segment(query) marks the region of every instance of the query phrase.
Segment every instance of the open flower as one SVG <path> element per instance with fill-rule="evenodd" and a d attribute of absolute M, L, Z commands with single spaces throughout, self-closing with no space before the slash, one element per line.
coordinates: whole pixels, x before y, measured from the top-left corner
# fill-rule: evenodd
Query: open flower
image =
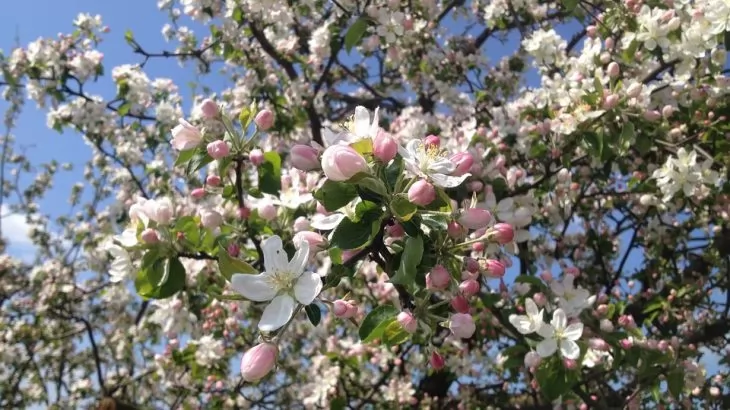
<path fill-rule="evenodd" d="M 551 356 L 559 349 L 560 353 L 563 358 L 575 360 L 580 356 L 580 348 L 576 342 L 582 335 L 584 326 L 580 322 L 567 325 L 567 318 L 565 312 L 561 309 L 556 309 L 553 314 L 550 324 L 544 324 L 538 328 L 537 333 L 545 339 L 537 345 L 536 350 L 541 357 L 546 358 Z"/>
<path fill-rule="evenodd" d="M 285 325 L 291 318 L 296 308 L 297 302 L 303 305 L 309 305 L 321 291 L 322 283 L 319 275 L 313 272 L 304 272 L 309 256 L 309 243 L 302 240 L 293 258 L 289 261 L 279 236 L 272 236 L 262 244 L 265 271 L 257 275 L 241 274 L 234 274 L 231 279 L 233 289 L 250 300 L 259 302 L 270 301 L 263 313 L 258 325 L 259 330 L 269 332 L 274 331 Z"/>
<path fill-rule="evenodd" d="M 326 128 L 322 132 L 323 138 L 328 147 L 340 144 L 352 144 L 364 139 L 375 138 L 378 133 L 379 127 L 379 108 L 376 108 L 371 123 L 370 113 L 365 107 L 357 106 L 353 117 L 345 126 L 345 130 L 338 133 Z"/>
<path fill-rule="evenodd" d="M 363 200 L 359 197 L 356 197 L 355 199 L 337 211 L 328 215 L 316 214 L 312 219 L 311 226 L 316 229 L 325 231 L 334 230 L 345 217 L 348 217 L 353 220 L 355 219 L 356 206 Z"/>
<path fill-rule="evenodd" d="M 544 324 L 543 320 L 544 310 L 538 308 L 535 302 L 530 298 L 526 298 L 525 301 L 526 315 L 510 315 L 509 318 L 510 323 L 522 334 L 527 335 L 536 332 Z"/>
<path fill-rule="evenodd" d="M 463 181 L 472 174 L 466 173 L 460 176 L 454 176 L 450 175 L 456 170 L 456 164 L 447 157 L 445 152 L 434 146 L 426 146 L 421 140 L 410 140 L 405 148 L 399 147 L 398 151 L 403 158 L 408 170 L 415 175 L 431 180 L 435 185 L 446 188 L 451 188 L 459 186 Z"/>
<path fill-rule="evenodd" d="M 585 309 L 593 305 L 596 299 L 595 295 L 591 295 L 589 291 L 579 286 L 574 286 L 574 275 L 566 274 L 561 282 L 557 281 L 553 281 L 550 285 L 552 291 L 558 298 L 559 305 L 565 312 L 568 317 L 576 317 Z"/>

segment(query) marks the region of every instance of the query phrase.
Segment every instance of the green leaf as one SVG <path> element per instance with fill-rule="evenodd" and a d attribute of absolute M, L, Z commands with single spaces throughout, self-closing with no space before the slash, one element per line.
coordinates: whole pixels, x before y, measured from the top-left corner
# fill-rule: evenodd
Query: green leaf
<path fill-rule="evenodd" d="M 682 394 L 684 386 L 684 375 L 681 369 L 675 369 L 667 375 L 667 385 L 669 392 L 673 397 L 678 398 Z"/>
<path fill-rule="evenodd" d="M 534 276 L 526 275 L 518 275 L 514 280 L 515 282 L 520 283 L 524 283 L 532 285 L 538 288 L 541 288 L 545 286 L 545 285 L 540 278 Z"/>
<path fill-rule="evenodd" d="M 382 305 L 374 308 L 363 320 L 358 331 L 359 338 L 364 344 L 382 336 L 383 333 L 389 324 L 395 321 L 395 318 L 399 310 L 391 305 Z"/>
<path fill-rule="evenodd" d="M 125 103 L 119 106 L 117 110 L 118 115 L 120 116 L 124 116 L 128 114 L 131 107 L 131 105 L 129 102 L 125 102 Z"/>
<path fill-rule="evenodd" d="M 382 335 L 382 342 L 388 346 L 395 346 L 403 343 L 409 339 L 411 335 L 403 329 L 402 325 L 395 320 L 388 324 L 385 328 Z"/>
<path fill-rule="evenodd" d="M 374 218 L 371 213 L 357 222 L 353 222 L 348 218 L 344 218 L 335 229 L 329 242 L 334 246 L 344 250 L 360 249 L 368 245 L 379 231 L 380 225 L 380 218 Z"/>
<path fill-rule="evenodd" d="M 589 153 L 594 157 L 601 158 L 603 154 L 604 144 L 603 135 L 598 133 L 590 132 L 585 134 L 585 141 L 587 144 L 590 151 Z"/>
<path fill-rule="evenodd" d="M 416 213 L 418 209 L 416 205 L 409 201 L 406 194 L 399 194 L 394 196 L 390 203 L 390 209 L 394 216 L 400 221 L 406 222 L 410 220 Z"/>
<path fill-rule="evenodd" d="M 255 109 L 255 105 L 252 103 L 249 107 L 242 109 L 239 115 L 239 121 L 243 130 L 245 131 L 251 123 L 255 117 L 256 113 Z"/>
<path fill-rule="evenodd" d="M 188 164 L 186 173 L 189 175 L 194 173 L 201 169 L 208 164 L 213 161 L 213 158 L 209 156 L 205 147 L 200 147 L 195 149 L 192 157 Z"/>
<path fill-rule="evenodd" d="M 403 174 L 403 161 L 401 157 L 397 157 L 384 169 L 384 179 L 391 191 L 395 191 L 396 185 Z"/>
<path fill-rule="evenodd" d="M 511 369 L 518 368 L 524 364 L 524 357 L 527 352 L 527 348 L 521 344 L 517 344 L 506 349 L 502 351 L 502 355 L 508 359 L 501 365 L 506 369 Z"/>
<path fill-rule="evenodd" d="M 554 359 L 545 362 L 538 368 L 535 375 L 540 387 L 541 392 L 548 400 L 553 401 L 557 399 L 569 391 L 575 382 L 575 378 L 568 369 L 567 371 L 559 360 Z"/>
<path fill-rule="evenodd" d="M 421 261 L 424 251 L 423 240 L 421 236 L 414 237 L 407 237 L 403 253 L 401 257 L 400 265 L 395 275 L 390 279 L 391 283 L 404 285 L 405 286 L 411 288 L 415 285 L 417 270 L 417 268 Z"/>
<path fill-rule="evenodd" d="M 446 231 L 448 224 L 449 218 L 444 215 L 437 215 L 425 214 L 421 216 L 422 224 L 432 230 L 439 231 Z"/>
<path fill-rule="evenodd" d="M 348 181 L 349 183 L 353 183 L 362 188 L 370 192 L 383 197 L 387 197 L 388 193 L 386 186 L 383 182 L 375 178 L 371 175 L 367 173 L 358 173 L 349 180 Z"/>
<path fill-rule="evenodd" d="M 342 250 L 339 248 L 335 247 L 328 249 L 328 253 L 331 260 L 333 264 L 337 265 L 341 265 L 343 263 L 342 256 Z"/>
<path fill-rule="evenodd" d="M 321 309 L 317 304 L 313 303 L 312 304 L 305 306 L 305 310 L 306 314 L 312 325 L 316 327 L 320 323 L 321 319 Z"/>
<path fill-rule="evenodd" d="M 257 274 L 259 272 L 249 264 L 237 258 L 232 258 L 224 248 L 220 248 L 217 255 L 218 259 L 218 266 L 221 274 L 229 281 L 230 281 L 233 274 Z"/>
<path fill-rule="evenodd" d="M 128 44 L 133 46 L 134 44 L 134 36 L 132 31 L 128 29 L 127 31 L 126 29 L 124 36 L 125 40 Z"/>
<path fill-rule="evenodd" d="M 652 142 L 651 137 L 643 133 L 636 137 L 634 144 L 635 149 L 642 155 L 645 155 L 651 150 L 652 146 Z"/>
<path fill-rule="evenodd" d="M 278 195 L 281 189 L 281 158 L 277 152 L 272 151 L 264 153 L 264 163 L 258 168 L 259 178 L 259 187 L 260 191 L 266 193 L 274 195 Z"/>
<path fill-rule="evenodd" d="M 348 30 L 344 38 L 344 44 L 345 48 L 348 53 L 352 50 L 352 48 L 358 45 L 362 39 L 366 31 L 368 26 L 368 20 L 364 17 L 360 17 Z"/>
<path fill-rule="evenodd" d="M 347 400 L 343 397 L 337 397 L 330 401 L 330 410 L 345 410 L 347 407 Z"/>
<path fill-rule="evenodd" d="M 577 7 L 580 2 L 580 0 L 563 0 L 563 4 L 565 9 L 568 13 L 572 13 Z"/>
<path fill-rule="evenodd" d="M 357 191 L 354 185 L 341 182 L 337 182 L 330 180 L 326 180 L 322 187 L 316 191 L 313 195 L 324 207 L 327 211 L 332 212 L 336 211 L 348 204 L 357 197 Z"/>
<path fill-rule="evenodd" d="M 174 164 L 175 167 L 180 166 L 186 163 L 191 160 L 195 153 L 195 150 L 188 150 L 184 151 L 180 151 L 179 155 Z"/>
<path fill-rule="evenodd" d="M 143 268 L 139 271 L 135 280 L 135 286 L 139 295 L 148 299 L 162 299 L 170 297 L 185 287 L 186 273 L 181 262 L 176 258 L 170 258 L 168 259 L 158 259 L 153 262 L 146 265 L 143 260 Z"/>
<path fill-rule="evenodd" d="M 194 247 L 198 247 L 200 243 L 200 232 L 199 225 L 195 218 L 191 216 L 184 216 L 177 220 L 174 229 L 177 232 L 183 233 L 185 239 L 190 245 Z"/>

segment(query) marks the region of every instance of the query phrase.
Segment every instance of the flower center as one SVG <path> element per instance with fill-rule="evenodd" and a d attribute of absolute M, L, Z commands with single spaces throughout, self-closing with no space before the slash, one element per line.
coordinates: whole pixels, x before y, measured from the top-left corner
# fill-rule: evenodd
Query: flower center
<path fill-rule="evenodd" d="M 271 273 L 268 278 L 268 281 L 272 288 L 276 289 L 278 293 L 279 292 L 283 292 L 291 290 L 293 287 L 296 277 L 294 273 L 286 271 L 277 271 Z"/>
<path fill-rule="evenodd" d="M 445 151 L 434 145 L 430 145 L 422 144 L 419 149 L 420 163 L 420 167 L 423 172 L 427 171 L 432 163 L 437 161 L 441 159 L 444 155 Z"/>

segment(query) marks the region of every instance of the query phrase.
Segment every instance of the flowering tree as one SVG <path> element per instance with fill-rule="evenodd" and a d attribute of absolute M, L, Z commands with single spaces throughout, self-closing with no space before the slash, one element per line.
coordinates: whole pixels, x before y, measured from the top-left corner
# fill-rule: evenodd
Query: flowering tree
<path fill-rule="evenodd" d="M 162 32 L 176 49 L 152 52 L 130 32 L 123 34 L 138 61 L 110 69 L 117 95 L 93 96 L 85 87 L 109 73 L 100 51 L 109 32 L 98 16 L 80 14 L 70 35 L 38 40 L 0 56 L 0 85 L 7 103 L 2 158 L 2 209 L 24 217 L 38 251 L 33 261 L 0 255 L 0 408 L 74 408 L 454 408 L 727 408 L 730 404 L 728 369 L 730 234 L 727 165 L 730 161 L 727 56 L 730 4 L 725 0 L 667 1 L 332 1 L 162 0 L 157 3 L 173 20 Z M 37 207 L 66 163 L 32 164 L 11 132 L 27 100 L 46 110 L 49 128 L 74 131 L 93 151 L 69 197 L 72 211 L 64 215 Z M 147 77 L 144 64 L 157 58 L 174 58 L 202 76 L 224 76 L 231 87 L 197 94 L 190 113 L 183 111 L 183 93 L 170 79 Z M 510 38 L 515 52 L 490 63 L 489 43 Z"/>

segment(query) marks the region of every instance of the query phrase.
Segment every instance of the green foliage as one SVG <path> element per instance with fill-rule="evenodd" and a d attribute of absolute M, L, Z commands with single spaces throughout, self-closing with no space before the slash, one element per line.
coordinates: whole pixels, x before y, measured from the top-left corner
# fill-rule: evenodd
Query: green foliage
<path fill-rule="evenodd" d="M 305 306 L 305 311 L 308 318 L 312 325 L 316 327 L 320 323 L 321 319 L 321 308 L 315 303 Z"/>
<path fill-rule="evenodd" d="M 257 270 L 247 263 L 237 258 L 232 258 L 224 248 L 220 248 L 217 255 L 219 271 L 229 282 L 233 274 L 255 274 L 259 273 Z"/>
<path fill-rule="evenodd" d="M 417 268 L 423 256 L 424 250 L 424 244 L 423 239 L 420 235 L 415 237 L 407 237 L 399 267 L 395 274 L 390 281 L 395 284 L 400 284 L 405 286 L 410 289 L 415 288 L 416 280 Z"/>
<path fill-rule="evenodd" d="M 382 305 L 376 307 L 363 319 L 358 332 L 360 339 L 363 343 L 367 343 L 382 336 L 388 326 L 395 321 L 395 318 L 399 311 L 392 305 Z"/>
<path fill-rule="evenodd" d="M 357 190 L 353 185 L 341 182 L 332 181 L 328 179 L 313 195 L 324 207 L 327 211 L 332 212 L 336 211 L 348 204 L 357 197 Z"/>
<path fill-rule="evenodd" d="M 404 222 L 408 221 L 415 215 L 418 210 L 417 206 L 412 203 L 408 199 L 406 194 L 399 194 L 394 196 L 390 203 L 390 209 L 394 216 L 400 221 Z"/>
<path fill-rule="evenodd" d="M 278 195 L 281 190 L 281 158 L 277 152 L 272 151 L 264 153 L 264 163 L 258 168 L 259 178 L 259 188 L 261 192 L 267 193 L 273 195 Z"/>
<path fill-rule="evenodd" d="M 355 47 L 359 45 L 367 29 L 368 25 L 368 21 L 366 17 L 359 17 L 348 30 L 344 38 L 344 46 L 348 53 Z"/>
<path fill-rule="evenodd" d="M 176 258 L 164 258 L 155 250 L 151 250 L 144 255 L 141 268 L 135 280 L 135 287 L 139 295 L 148 299 L 164 299 L 172 296 L 185 287 L 186 273 L 182 263 Z"/>

